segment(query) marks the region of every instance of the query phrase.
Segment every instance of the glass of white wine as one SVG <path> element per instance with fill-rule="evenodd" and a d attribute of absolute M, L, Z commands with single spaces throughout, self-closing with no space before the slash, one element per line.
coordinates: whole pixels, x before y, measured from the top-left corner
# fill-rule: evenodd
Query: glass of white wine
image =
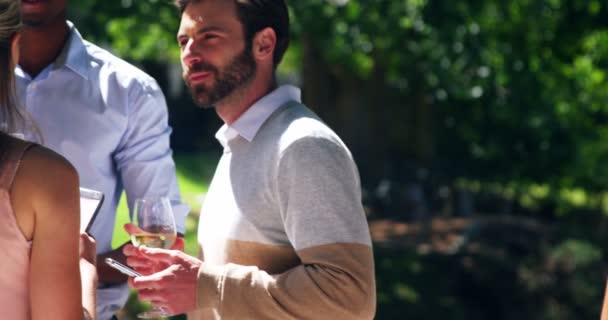
<path fill-rule="evenodd" d="M 144 246 L 152 248 L 170 249 L 175 242 L 177 235 L 175 222 L 170 200 L 166 197 L 151 197 L 145 198 L 137 199 L 134 204 L 133 224 L 137 226 L 139 230 L 135 233 L 131 234 L 131 242 L 136 246 Z M 138 318 L 145 319 L 153 319 L 172 316 L 160 307 L 153 307 L 151 310 L 138 314 Z"/>

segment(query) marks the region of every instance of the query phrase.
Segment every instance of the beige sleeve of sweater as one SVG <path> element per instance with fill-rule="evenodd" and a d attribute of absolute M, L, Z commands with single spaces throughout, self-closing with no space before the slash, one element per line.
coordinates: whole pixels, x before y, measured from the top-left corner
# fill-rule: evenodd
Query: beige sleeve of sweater
<path fill-rule="evenodd" d="M 303 264 L 277 275 L 270 275 L 256 267 L 231 264 L 221 266 L 203 265 L 199 272 L 197 299 L 199 309 L 215 309 L 222 319 L 321 319 L 341 320 L 372 319 L 375 313 L 376 298 L 372 247 L 360 244 L 341 243 L 322 245 L 301 250 L 297 252 Z"/>

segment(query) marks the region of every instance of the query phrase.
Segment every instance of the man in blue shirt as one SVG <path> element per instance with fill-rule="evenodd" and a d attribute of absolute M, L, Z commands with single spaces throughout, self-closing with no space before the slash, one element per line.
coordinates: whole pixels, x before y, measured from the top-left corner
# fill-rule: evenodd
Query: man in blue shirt
<path fill-rule="evenodd" d="M 44 145 L 60 153 L 74 165 L 80 175 L 80 186 L 101 191 L 105 194 L 105 200 L 91 231 L 97 242 L 100 284 L 97 300 L 98 319 L 107 320 L 124 305 L 129 292 L 125 282 L 126 278 L 102 263 L 107 255 L 123 261 L 121 250 L 113 251 L 111 247 L 116 209 L 120 196 L 125 190 L 130 208 L 135 198 L 158 195 L 169 196 L 172 201 L 178 232 L 184 234 L 184 221 L 189 209 L 181 203 L 169 141 L 171 130 L 168 124 L 167 106 L 163 95 L 155 80 L 138 69 L 83 39 L 75 27 L 66 20 L 67 0 L 22 0 L 23 29 L 21 41 L 20 62 L 15 71 L 19 98 L 39 129 Z M 34 139 L 33 132 L 24 132 L 26 138 Z"/>

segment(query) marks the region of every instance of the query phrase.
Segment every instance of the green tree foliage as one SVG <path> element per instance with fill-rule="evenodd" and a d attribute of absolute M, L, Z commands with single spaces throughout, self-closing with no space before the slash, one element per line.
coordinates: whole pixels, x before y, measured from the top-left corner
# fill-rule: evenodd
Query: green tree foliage
<path fill-rule="evenodd" d="M 351 76 L 367 77 L 375 69 L 385 70 L 385 86 L 399 91 L 399 97 L 410 98 L 423 94 L 428 105 L 436 107 L 433 119 L 437 137 L 435 148 L 436 159 L 453 174 L 487 180 L 507 181 L 521 179 L 600 188 L 606 180 L 606 124 L 608 92 L 605 70 L 607 59 L 606 4 L 599 1 L 443 1 L 421 0 L 389 1 L 349 1 L 340 5 L 318 0 L 292 2 L 299 24 L 299 31 L 312 34 L 311 39 L 323 52 L 326 59 Z M 412 107 L 412 103 L 396 100 L 389 104 L 390 113 L 399 114 L 398 109 Z M 399 128 L 400 117 L 394 117 L 388 128 Z"/>
<path fill-rule="evenodd" d="M 120 0 L 106 1 L 80 0 L 71 2 L 69 15 L 88 40 L 110 47 L 118 55 L 135 62 L 140 62 L 146 60 L 152 60 L 164 62 L 173 61 L 178 61 L 179 53 L 175 38 L 179 23 L 178 11 L 171 0 Z"/>

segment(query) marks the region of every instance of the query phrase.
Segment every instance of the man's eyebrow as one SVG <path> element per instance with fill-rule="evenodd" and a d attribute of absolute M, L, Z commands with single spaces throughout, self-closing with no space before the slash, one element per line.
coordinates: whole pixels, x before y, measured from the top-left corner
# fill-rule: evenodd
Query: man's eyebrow
<path fill-rule="evenodd" d="M 221 32 L 225 31 L 224 28 L 222 28 L 218 26 L 207 26 L 203 27 L 198 30 L 197 29 L 197 34 L 201 34 L 202 33 L 215 31 L 216 32 Z"/>
<path fill-rule="evenodd" d="M 207 32 L 225 32 L 225 29 L 217 26 L 206 26 L 201 28 L 196 31 L 196 34 L 201 34 Z M 187 34 L 183 33 L 178 33 L 177 35 L 177 39 L 185 37 L 187 37 Z"/>

